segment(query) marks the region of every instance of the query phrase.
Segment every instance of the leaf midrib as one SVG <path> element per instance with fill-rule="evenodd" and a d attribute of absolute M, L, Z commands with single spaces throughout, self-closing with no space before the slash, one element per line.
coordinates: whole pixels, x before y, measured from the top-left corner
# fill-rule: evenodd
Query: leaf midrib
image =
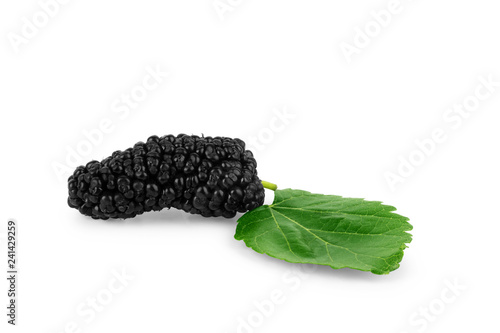
<path fill-rule="evenodd" d="M 390 217 L 388 216 L 380 216 L 372 214 L 358 214 L 347 212 L 336 210 L 315 210 L 296 207 L 279 206 L 279 203 L 275 204 L 269 205 L 270 208 L 281 209 L 297 210 L 309 212 L 320 213 L 333 213 L 349 215 L 363 217 L 374 217 L 391 219 L 396 220 L 404 220 L 406 223 L 408 219 L 402 216 L 399 218 L 395 216 Z M 378 211 L 374 214 L 381 212 L 387 212 L 391 214 L 392 215 L 396 215 L 391 211 L 383 210 L 383 209 Z M 349 207 L 353 207 L 361 205 L 362 204 L 357 204 Z"/>
<path fill-rule="evenodd" d="M 357 256 L 360 255 L 379 259 L 383 260 L 387 265 L 389 265 L 385 259 L 381 257 L 374 256 L 355 252 L 347 248 L 343 247 L 339 245 L 333 244 L 325 240 L 319 236 L 312 232 L 309 229 L 297 222 L 283 214 L 282 215 L 279 211 L 275 211 L 286 219 L 297 225 L 305 230 L 316 238 L 324 242 L 324 243 L 334 247 L 340 248 L 349 252 L 352 253 L 357 261 L 364 265 L 368 265 L 367 264 L 359 260 Z M 276 222 L 277 225 L 278 223 L 276 219 L 273 214 L 273 218 Z M 330 260 L 331 260 L 333 264 L 334 262 L 330 255 Z"/>

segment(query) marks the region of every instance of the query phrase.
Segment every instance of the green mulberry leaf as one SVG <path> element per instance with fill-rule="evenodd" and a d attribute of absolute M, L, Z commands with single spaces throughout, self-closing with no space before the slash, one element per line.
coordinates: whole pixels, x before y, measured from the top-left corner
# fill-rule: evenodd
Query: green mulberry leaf
<path fill-rule="evenodd" d="M 272 204 L 259 207 L 243 215 L 238 221 L 235 237 L 238 241 L 243 239 L 247 246 L 258 252 L 293 263 L 307 263 L 331 266 L 336 269 L 347 267 L 363 271 L 369 271 L 376 274 L 386 274 L 398 268 L 403 256 L 403 251 L 411 241 L 411 235 L 405 231 L 413 229 L 407 218 L 393 212 L 395 208 L 379 202 L 353 198 L 344 198 L 340 196 L 315 194 L 301 190 L 286 189 L 275 191 L 275 198 Z"/>

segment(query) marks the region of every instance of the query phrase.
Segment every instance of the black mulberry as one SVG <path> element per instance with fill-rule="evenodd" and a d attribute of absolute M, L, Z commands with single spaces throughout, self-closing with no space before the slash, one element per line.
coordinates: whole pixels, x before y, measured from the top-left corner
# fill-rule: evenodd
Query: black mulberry
<path fill-rule="evenodd" d="M 78 167 L 68 179 L 69 206 L 77 209 L 83 214 L 96 219 L 121 218 L 129 218 L 148 211 L 174 207 L 190 213 L 210 217 L 222 216 L 228 218 L 234 217 L 237 212 L 245 212 L 262 205 L 264 201 L 264 188 L 257 175 L 256 162 L 251 151 L 245 149 L 245 144 L 242 140 L 222 137 L 201 137 L 181 134 L 177 136 L 169 135 L 161 137 L 155 136 L 149 137 L 146 143 L 140 142 L 125 151 L 116 151 L 109 157 L 100 162 L 92 161 L 85 166 Z"/>

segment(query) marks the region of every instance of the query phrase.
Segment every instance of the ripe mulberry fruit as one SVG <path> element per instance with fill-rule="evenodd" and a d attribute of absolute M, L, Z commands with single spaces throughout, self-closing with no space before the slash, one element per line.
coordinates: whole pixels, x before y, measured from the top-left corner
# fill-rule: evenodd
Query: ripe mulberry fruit
<path fill-rule="evenodd" d="M 174 207 L 190 213 L 210 217 L 222 216 L 228 218 L 234 217 L 237 212 L 245 212 L 262 205 L 264 201 L 264 188 L 257 175 L 256 162 L 251 151 L 245 149 L 245 144 L 242 140 L 222 137 L 202 137 L 179 134 L 181 135 L 152 136 L 147 139 L 146 143 L 140 142 L 123 151 L 116 151 L 110 156 L 99 162 L 95 160 L 77 168 L 68 180 L 69 197 L 68 202 L 69 206 L 77 209 L 83 214 L 96 219 L 121 218 L 130 218 L 148 211 Z"/>

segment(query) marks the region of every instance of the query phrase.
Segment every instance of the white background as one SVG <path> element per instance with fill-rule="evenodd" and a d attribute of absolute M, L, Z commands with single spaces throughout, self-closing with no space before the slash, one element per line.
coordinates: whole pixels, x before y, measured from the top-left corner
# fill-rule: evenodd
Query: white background
<path fill-rule="evenodd" d="M 19 226 L 19 266 L 18 327 L 6 325 L 6 279 L 1 280 L 1 332 L 65 332 L 175 332 L 415 332 L 490 331 L 498 326 L 498 214 L 500 161 L 498 157 L 500 90 L 499 85 L 460 123 L 443 118 L 454 105 L 472 100 L 481 77 L 500 82 L 499 5 L 492 1 L 400 1 L 399 10 L 379 32 L 370 12 L 387 9 L 390 1 L 302 1 L 224 0 L 231 10 L 220 14 L 211 1 L 68 1 L 44 25 L 17 46 L 12 36 L 22 37 L 34 15 L 44 23 L 39 2 L 32 0 L 2 2 L 0 6 L 1 175 L 0 212 L 3 233 L 7 219 L 15 217 Z M 146 214 L 128 221 L 93 221 L 66 206 L 66 180 L 61 180 L 53 166 L 65 165 L 68 152 L 87 140 L 82 131 L 94 131 L 105 118 L 113 127 L 91 146 L 81 163 L 105 157 L 116 149 L 124 149 L 149 136 L 179 133 L 261 139 L 255 152 L 260 177 L 280 186 L 380 201 L 393 205 L 414 224 L 413 239 L 398 270 L 384 276 L 351 270 L 290 264 L 255 252 L 233 238 L 237 219 L 207 219 L 173 210 Z M 415 140 L 429 139 L 437 127 L 447 135 L 404 180 L 391 189 L 384 175 L 398 172 L 399 158 L 419 157 Z M 131 94 L 148 74 L 146 67 L 170 73 L 128 114 L 114 112 L 122 94 Z M 109 296 L 108 285 L 123 268 L 133 279 L 92 317 L 87 303 L 90 298 Z M 374 31 L 367 45 L 358 44 L 357 53 L 346 58 L 340 46 L 353 43 L 367 24 Z M 5 239 L 1 239 L 2 270 L 6 268 Z M 293 114 L 286 122 L 275 120 L 276 112 Z M 280 304 L 269 306 L 271 294 L 282 294 Z M 448 284 L 458 283 L 466 289 L 453 292 Z M 429 308 L 429 318 L 419 314 Z M 261 311 L 255 303 L 268 305 Z M 266 192 L 268 203 L 273 193 Z"/>

